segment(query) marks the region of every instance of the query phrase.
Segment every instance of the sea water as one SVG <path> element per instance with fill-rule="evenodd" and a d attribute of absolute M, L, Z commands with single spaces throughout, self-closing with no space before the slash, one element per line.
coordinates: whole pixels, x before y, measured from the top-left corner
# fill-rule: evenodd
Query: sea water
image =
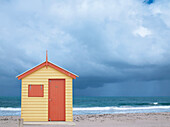
<path fill-rule="evenodd" d="M 105 114 L 124 113 L 147 113 L 166 112 L 170 112 L 170 97 L 74 97 L 73 104 L 73 114 L 78 114 L 76 115 L 83 114 Z M 20 97 L 0 97 L 0 116 L 13 115 L 19 115 L 21 114 L 21 110 L 20 106 L 21 104 Z"/>

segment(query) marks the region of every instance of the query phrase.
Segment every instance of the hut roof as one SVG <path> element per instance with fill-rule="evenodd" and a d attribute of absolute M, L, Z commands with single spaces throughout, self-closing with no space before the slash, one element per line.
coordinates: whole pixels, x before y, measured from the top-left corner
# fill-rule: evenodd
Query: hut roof
<path fill-rule="evenodd" d="M 75 77 L 79 77 L 79 76 L 61 67 L 57 65 L 53 64 L 53 63 L 46 60 L 46 61 L 28 70 L 17 76 L 18 79 L 21 79 L 30 74 L 36 71 L 45 66 L 48 67 L 49 66 L 61 72 L 62 73 L 66 74 L 66 75 L 75 79 L 77 78 Z"/>

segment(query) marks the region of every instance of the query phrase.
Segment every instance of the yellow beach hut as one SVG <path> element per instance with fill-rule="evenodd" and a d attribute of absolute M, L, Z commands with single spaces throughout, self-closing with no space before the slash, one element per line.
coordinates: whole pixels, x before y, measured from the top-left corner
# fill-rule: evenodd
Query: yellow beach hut
<path fill-rule="evenodd" d="M 67 70 L 48 61 L 48 56 L 46 52 L 46 61 L 21 74 L 17 76 L 18 80 L 21 80 L 21 87 L 22 85 L 21 92 L 21 118 L 25 121 L 73 121 L 73 79 L 76 79 L 77 75 Z"/>

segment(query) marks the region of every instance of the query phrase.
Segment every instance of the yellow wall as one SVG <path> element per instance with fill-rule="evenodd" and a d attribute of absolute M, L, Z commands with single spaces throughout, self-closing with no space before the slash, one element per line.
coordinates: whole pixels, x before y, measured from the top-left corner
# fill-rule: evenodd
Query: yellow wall
<path fill-rule="evenodd" d="M 65 101 L 66 121 L 71 121 L 73 120 L 72 109 L 72 78 L 60 72 L 55 69 L 48 66 L 48 68 L 44 67 L 23 78 L 22 81 L 22 90 L 21 109 L 21 118 L 23 118 L 25 122 L 26 121 L 48 121 L 48 79 L 65 79 Z M 44 85 L 44 97 L 28 97 L 28 86 L 29 84 L 34 85 L 38 84 L 40 85 Z"/>

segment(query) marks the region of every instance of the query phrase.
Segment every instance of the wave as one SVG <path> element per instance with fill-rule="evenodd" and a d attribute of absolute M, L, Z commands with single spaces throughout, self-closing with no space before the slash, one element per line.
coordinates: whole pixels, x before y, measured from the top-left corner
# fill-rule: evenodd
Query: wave
<path fill-rule="evenodd" d="M 122 106 L 118 107 L 114 106 L 109 106 L 111 107 L 75 107 L 74 106 L 73 111 L 84 111 L 82 110 L 87 111 L 95 111 L 110 110 L 142 110 L 157 109 L 170 109 L 170 106 L 143 106 L 139 107 L 129 106 Z M 0 111 L 21 111 L 21 108 L 6 107 L 0 107 Z M 154 104 L 157 105 L 157 103 Z"/>
<path fill-rule="evenodd" d="M 73 108 L 73 111 L 84 110 L 90 110 L 88 111 L 92 110 L 94 111 L 97 110 L 110 110 L 112 108 L 110 107 L 88 107 L 84 108 Z"/>
<path fill-rule="evenodd" d="M 155 102 L 152 104 L 157 105 L 158 105 L 158 102 Z"/>
<path fill-rule="evenodd" d="M 99 110 L 97 111 L 108 110 L 142 110 L 157 109 L 170 109 L 170 106 L 153 106 L 139 107 L 133 107 L 127 106 L 124 106 L 120 107 L 93 107 L 79 108 L 73 108 L 73 111 L 84 111 L 82 110 L 87 111 L 96 111 Z"/>
<path fill-rule="evenodd" d="M 153 102 L 151 103 L 119 103 L 118 106 L 129 106 L 127 105 L 136 106 L 146 106 L 159 105 L 166 105 L 166 106 L 170 105 L 170 103 L 164 103 L 166 102 L 163 103 Z"/>
<path fill-rule="evenodd" d="M 21 111 L 21 108 L 16 108 L 8 107 L 4 108 L 6 107 L 2 107 L 1 106 L 0 111 Z"/>

